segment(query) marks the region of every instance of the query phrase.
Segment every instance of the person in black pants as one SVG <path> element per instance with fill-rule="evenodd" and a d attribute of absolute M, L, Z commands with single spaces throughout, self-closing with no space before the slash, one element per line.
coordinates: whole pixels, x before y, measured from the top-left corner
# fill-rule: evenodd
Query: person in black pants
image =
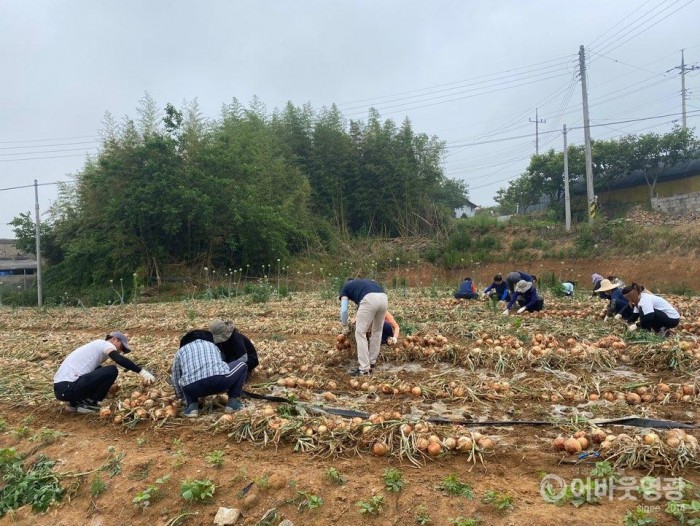
<path fill-rule="evenodd" d="M 150 373 L 123 355 L 131 351 L 127 336 L 120 332 L 116 331 L 107 335 L 104 340 L 95 340 L 82 346 L 70 353 L 62 363 L 54 377 L 54 393 L 57 399 L 66 403 L 64 411 L 74 413 L 93 413 L 99 410 L 98 404 L 105 398 L 118 375 L 118 371 L 115 365 L 101 366 L 108 358 L 124 368 L 139 374 L 142 378 L 143 385 L 150 385 L 156 378 Z"/>

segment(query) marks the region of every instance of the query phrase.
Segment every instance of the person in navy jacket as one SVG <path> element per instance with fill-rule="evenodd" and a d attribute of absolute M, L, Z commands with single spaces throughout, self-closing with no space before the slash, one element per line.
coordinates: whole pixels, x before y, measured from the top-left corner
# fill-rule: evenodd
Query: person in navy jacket
<path fill-rule="evenodd" d="M 599 287 L 596 292 L 600 294 L 600 297 L 608 300 L 609 302 L 604 320 L 605 321 L 613 317 L 627 321 L 632 315 L 632 307 L 629 306 L 629 303 L 622 293 L 622 289 L 618 283 L 615 283 L 608 279 L 604 279 L 599 282 Z"/>
<path fill-rule="evenodd" d="M 532 282 L 521 280 L 516 284 L 515 289 L 510 301 L 502 314 L 507 316 L 517 301 L 520 306 L 517 312 L 518 313 L 539 311 L 543 309 L 544 303 L 543 298 L 539 297 L 535 287 Z"/>
<path fill-rule="evenodd" d="M 504 280 L 501 274 L 495 274 L 492 284 L 487 287 L 483 292 L 483 297 L 485 298 L 489 297 L 496 300 L 501 301 L 506 301 L 509 295 L 508 286 Z"/>
<path fill-rule="evenodd" d="M 505 279 L 508 289 L 510 294 L 509 295 L 512 300 L 515 292 L 515 287 L 518 282 L 522 280 L 527 281 L 525 282 L 535 283 L 537 279 L 535 275 L 531 275 L 521 271 L 513 271 L 508 274 Z"/>
<path fill-rule="evenodd" d="M 460 285 L 458 291 L 454 295 L 454 299 L 475 299 L 479 297 L 476 291 L 476 287 L 471 278 L 472 277 L 465 277 L 463 281 Z"/>

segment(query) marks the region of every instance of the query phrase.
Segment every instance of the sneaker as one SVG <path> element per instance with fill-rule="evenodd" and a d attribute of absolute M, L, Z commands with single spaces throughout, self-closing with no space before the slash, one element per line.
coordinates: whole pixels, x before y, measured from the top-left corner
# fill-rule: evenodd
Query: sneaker
<path fill-rule="evenodd" d="M 76 412 L 79 414 L 95 414 L 95 413 L 99 412 L 99 407 L 97 407 L 85 404 L 79 404 L 76 408 Z"/>
<path fill-rule="evenodd" d="M 667 329 L 666 327 L 662 327 L 659 332 L 659 335 L 664 338 L 668 338 L 672 336 L 673 334 L 671 329 Z"/>
<path fill-rule="evenodd" d="M 238 398 L 232 398 L 230 399 L 229 399 L 226 406 L 225 407 L 225 413 L 232 413 L 240 410 L 244 408 L 244 406 L 240 401 Z"/>
<path fill-rule="evenodd" d="M 351 377 L 352 375 L 353 377 L 362 376 L 370 376 L 371 372 L 371 368 L 370 371 L 363 371 L 358 368 L 349 373 Z"/>
<path fill-rule="evenodd" d="M 71 402 L 65 402 L 62 411 L 66 413 L 77 413 L 77 404 L 75 404 Z"/>
<path fill-rule="evenodd" d="M 184 416 L 188 418 L 195 418 L 199 416 L 198 404 L 196 401 L 195 403 L 189 404 L 185 410 L 184 411 Z"/>

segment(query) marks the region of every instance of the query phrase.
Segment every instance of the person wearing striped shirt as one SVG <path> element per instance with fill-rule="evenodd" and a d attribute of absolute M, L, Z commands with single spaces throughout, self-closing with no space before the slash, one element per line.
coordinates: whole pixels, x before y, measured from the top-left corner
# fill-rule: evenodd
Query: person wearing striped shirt
<path fill-rule="evenodd" d="M 237 360 L 230 363 L 224 362 L 218 347 L 214 344 L 213 335 L 210 331 L 202 330 L 195 330 L 187 333 L 180 341 L 180 347 L 175 355 L 172 371 L 172 382 L 177 396 L 185 402 L 184 416 L 191 418 L 199 416 L 199 398 L 213 394 L 224 393 L 228 394 L 228 401 L 225 409 L 225 413 L 231 413 L 244 408 L 239 398 L 247 375 L 247 365 L 243 362 Z"/>

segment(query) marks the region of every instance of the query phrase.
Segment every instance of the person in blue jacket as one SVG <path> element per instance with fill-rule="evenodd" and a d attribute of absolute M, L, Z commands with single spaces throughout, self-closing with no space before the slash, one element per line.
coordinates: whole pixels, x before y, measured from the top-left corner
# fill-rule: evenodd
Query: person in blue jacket
<path fill-rule="evenodd" d="M 522 280 L 532 283 L 535 283 L 537 279 L 535 275 L 531 275 L 521 271 L 513 271 L 508 274 L 505 279 L 509 292 L 509 296 L 511 300 L 514 295 L 515 291 L 515 287 L 518 282 Z"/>
<path fill-rule="evenodd" d="M 609 301 L 604 320 L 605 321 L 612 317 L 619 319 L 624 319 L 626 322 L 632 316 L 633 310 L 628 301 L 622 293 L 622 289 L 619 284 L 607 279 L 602 279 L 596 292 L 603 298 Z"/>
<path fill-rule="evenodd" d="M 475 299 L 479 297 L 476 291 L 476 287 L 472 281 L 471 277 L 465 277 L 463 281 L 460 285 L 458 291 L 454 295 L 454 299 Z"/>
<path fill-rule="evenodd" d="M 487 287 L 483 292 L 483 297 L 486 298 L 488 297 L 500 301 L 507 301 L 509 293 L 508 287 L 501 274 L 495 274 L 492 284 Z"/>
<path fill-rule="evenodd" d="M 368 279 L 357 279 L 349 278 L 339 293 L 341 304 L 340 315 L 344 333 L 348 334 L 350 330 L 348 322 L 348 304 L 350 299 L 357 305 L 355 335 L 359 368 L 351 372 L 351 376 L 360 376 L 369 375 L 378 358 L 381 342 L 383 325 L 388 307 L 388 298 L 382 287 L 377 283 Z M 367 333 L 371 333 L 368 343 Z"/>
<path fill-rule="evenodd" d="M 503 314 L 507 316 L 517 301 L 520 306 L 516 313 L 522 313 L 526 311 L 532 312 L 542 310 L 544 305 L 544 299 L 538 296 L 536 289 L 532 282 L 521 280 L 516 284 L 514 293 Z"/>

